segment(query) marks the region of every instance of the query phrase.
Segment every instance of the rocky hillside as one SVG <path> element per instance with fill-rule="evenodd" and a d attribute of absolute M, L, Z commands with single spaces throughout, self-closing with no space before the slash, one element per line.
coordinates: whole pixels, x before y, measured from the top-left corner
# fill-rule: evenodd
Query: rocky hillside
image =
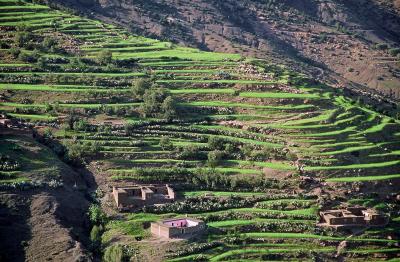
<path fill-rule="evenodd" d="M 285 61 L 293 66 L 294 61 L 299 62 L 302 67 L 306 65 L 306 71 L 314 77 L 334 78 L 333 83 L 339 86 L 366 87 L 396 98 L 400 98 L 399 83 L 399 67 L 398 60 L 400 33 L 399 1 L 383 0 L 336 0 L 330 1 L 316 0 L 310 1 L 300 0 L 287 0 L 283 1 L 269 0 L 224 1 L 212 0 L 144 0 L 137 1 L 93 0 L 70 0 L 66 1 L 50 0 L 52 4 L 66 5 L 78 11 L 97 18 L 122 25 L 136 33 L 177 42 L 209 50 L 223 52 L 235 52 L 248 56 L 267 57 L 280 62 Z"/>

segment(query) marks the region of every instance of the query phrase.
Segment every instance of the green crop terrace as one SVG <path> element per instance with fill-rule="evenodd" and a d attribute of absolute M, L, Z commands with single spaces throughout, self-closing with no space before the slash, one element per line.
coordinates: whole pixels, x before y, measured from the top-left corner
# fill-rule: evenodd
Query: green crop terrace
<path fill-rule="evenodd" d="M 381 229 L 378 236 L 368 232 L 349 238 L 333 232 L 319 231 L 316 227 L 318 204 L 315 197 L 297 193 L 289 196 L 279 194 L 296 191 L 300 175 L 316 178 L 331 187 L 371 182 L 389 183 L 400 178 L 400 124 L 398 120 L 378 113 L 346 96 L 343 91 L 310 81 L 303 76 L 286 68 L 257 59 L 241 57 L 237 54 L 213 53 L 134 35 L 121 28 L 40 5 L 14 0 L 0 0 L 0 34 L 1 38 L 0 61 L 0 112 L 33 125 L 47 125 L 53 138 L 64 144 L 70 143 L 92 145 L 98 152 L 91 160 L 100 162 L 99 168 L 106 182 L 112 184 L 130 182 L 163 182 L 194 185 L 198 188 L 182 187 L 178 194 L 184 199 L 199 198 L 207 194 L 219 199 L 235 197 L 242 199 L 239 205 L 208 210 L 173 211 L 124 214 L 106 224 L 102 240 L 105 247 L 113 242 L 117 235 L 123 234 L 133 241 L 138 238 L 151 240 L 146 224 L 162 218 L 189 215 L 205 220 L 210 228 L 208 237 L 200 241 L 209 244 L 207 248 L 189 253 L 175 253 L 168 256 L 169 261 L 191 261 L 202 258 L 211 261 L 252 261 L 282 259 L 289 261 L 311 261 L 317 253 L 335 254 L 337 244 L 346 239 L 353 244 L 343 253 L 357 261 L 384 261 L 377 254 L 383 253 L 389 256 L 400 253 L 394 242 L 382 237 L 391 230 Z M 178 114 L 168 121 L 159 116 L 144 117 L 140 112 L 144 102 L 133 95 L 132 84 L 139 79 L 149 79 L 175 99 Z M 20 54 L 15 56 L 15 38 L 26 29 L 32 35 L 31 44 L 18 47 Z M 72 115 L 86 120 L 93 128 L 70 128 L 64 122 Z M 0 171 L 0 183 L 5 184 L 18 182 L 25 177 Z M 54 38 L 60 48 L 40 48 L 33 39 L 43 40 L 45 36 Z M 104 65 L 95 61 L 106 51 L 111 52 L 112 62 Z M 209 159 L 216 150 L 224 153 L 222 159 Z M 399 229 L 399 222 L 393 221 L 390 227 Z M 40 58 L 29 59 L 29 54 Z"/>

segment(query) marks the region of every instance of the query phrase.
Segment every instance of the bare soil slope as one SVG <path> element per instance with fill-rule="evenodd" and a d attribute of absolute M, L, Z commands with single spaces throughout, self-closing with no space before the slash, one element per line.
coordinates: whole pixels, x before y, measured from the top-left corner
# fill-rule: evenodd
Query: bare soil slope
<path fill-rule="evenodd" d="M 1 151 L 7 150 L 6 144 L 14 143 L 20 146 L 25 150 L 15 152 L 14 158 L 21 159 L 23 168 L 30 168 L 23 172 L 26 178 L 33 183 L 38 181 L 37 187 L 28 189 L 28 183 L 26 188 L 0 188 L 0 261 L 83 261 L 90 261 L 90 257 L 81 243 L 88 243 L 85 238 L 87 225 L 86 212 L 88 203 L 82 191 L 85 187 L 85 183 L 81 177 L 62 162 L 46 148 L 27 136 L 2 135 L 0 142 L 4 146 Z M 46 182 L 46 175 L 58 181 L 58 186 L 55 187 Z M 42 160 L 52 170 L 51 174 L 46 174 L 45 170 L 46 166 L 41 165 Z M 30 166 L 29 162 L 37 168 Z M 9 151 L 4 153 L 11 154 Z"/>

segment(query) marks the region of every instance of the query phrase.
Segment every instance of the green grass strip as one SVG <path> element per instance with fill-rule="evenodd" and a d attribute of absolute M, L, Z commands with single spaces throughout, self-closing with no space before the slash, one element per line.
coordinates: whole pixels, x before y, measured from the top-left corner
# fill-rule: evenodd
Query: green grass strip
<path fill-rule="evenodd" d="M 277 98 L 281 99 L 290 98 L 311 99 L 321 99 L 321 97 L 317 94 L 305 94 L 287 93 L 267 92 L 244 92 L 239 94 L 239 96 L 243 97 L 254 98 Z"/>
<path fill-rule="evenodd" d="M 395 243 L 398 241 L 396 240 L 381 239 L 367 238 L 349 238 L 341 237 L 323 236 L 314 234 L 296 233 L 274 232 L 262 233 L 257 232 L 253 233 L 245 233 L 240 235 L 244 237 L 257 238 L 286 238 L 307 239 L 315 239 L 333 241 L 340 241 L 345 240 L 349 241 L 366 242 L 376 242 L 391 243 Z"/>
<path fill-rule="evenodd" d="M 398 179 L 400 178 L 400 174 L 396 174 L 394 175 L 390 175 L 372 176 L 366 176 L 354 177 L 350 177 L 334 178 L 326 179 L 327 182 L 361 182 L 378 181 L 385 180 Z"/>
<path fill-rule="evenodd" d="M 224 89 L 175 89 L 169 90 L 170 93 L 175 94 L 234 94 L 235 90 L 234 89 L 226 88 Z"/>
<path fill-rule="evenodd" d="M 398 165 L 400 164 L 399 160 L 395 161 L 377 163 L 370 163 L 360 164 L 356 164 L 341 166 L 323 166 L 305 167 L 304 170 L 309 171 L 329 170 L 351 169 L 361 169 L 376 168 L 387 167 L 391 166 Z"/>
<path fill-rule="evenodd" d="M 222 260 L 227 261 L 226 259 L 229 257 L 234 256 L 242 256 L 248 254 L 258 255 L 267 254 L 285 253 L 289 253 L 302 251 L 305 249 L 301 248 L 297 248 L 279 249 L 258 249 L 244 248 L 246 249 L 242 249 L 232 250 L 228 251 L 211 258 L 210 259 L 209 261 L 213 262 Z M 320 252 L 335 252 L 337 248 L 331 247 L 328 247 L 324 248 L 312 249 L 312 250 Z"/>

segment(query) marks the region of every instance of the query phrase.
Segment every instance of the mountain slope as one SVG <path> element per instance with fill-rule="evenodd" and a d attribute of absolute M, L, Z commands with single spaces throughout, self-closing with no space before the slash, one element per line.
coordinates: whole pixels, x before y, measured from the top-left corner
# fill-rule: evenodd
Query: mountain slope
<path fill-rule="evenodd" d="M 59 2 L 83 13 L 122 25 L 134 32 L 174 41 L 201 48 L 221 52 L 235 52 L 245 55 L 254 55 L 261 58 L 272 58 L 290 65 L 302 61 L 325 70 L 316 70 L 307 66 L 306 70 L 314 77 L 334 78 L 342 86 L 348 86 L 350 81 L 359 85 L 368 87 L 394 98 L 399 98 L 399 73 L 398 58 L 385 50 L 376 50 L 375 45 L 379 43 L 387 43 L 389 50 L 399 47 L 400 18 L 398 12 L 398 6 L 395 2 L 370 0 L 354 1 L 271 1 L 206 1 L 202 0 L 192 1 L 177 0 L 159 1 L 155 0 L 147 1 L 88 1 L 71 0 Z"/>
<path fill-rule="evenodd" d="M 2 159 L 6 156 L 17 162 L 20 166 L 17 171 L 11 172 L 1 171 L 0 208 L 1 221 L 0 228 L 0 261 L 44 261 L 49 259 L 63 261 L 73 261 L 89 258 L 87 249 L 79 242 L 87 243 L 87 224 L 85 216 L 88 203 L 83 194 L 78 189 L 86 189 L 85 183 L 80 176 L 59 160 L 50 150 L 32 139 L 29 132 L 18 135 L 16 130 L 10 134 L 1 129 L 0 147 Z"/>
<path fill-rule="evenodd" d="M 400 121 L 394 117 L 397 109 L 388 103 L 372 104 L 367 97 L 354 96 L 348 89 L 333 88 L 280 64 L 230 53 L 207 52 L 133 34 L 122 28 L 41 5 L 15 0 L 2 0 L 0 7 L 1 48 L 0 53 L 0 111 L 21 126 L 15 129 L 2 128 L 1 192 L 8 196 L 1 207 L 7 216 L 1 229 L 1 236 L 22 230 L 7 258 L 40 260 L 52 257 L 67 259 L 68 254 L 85 256 L 89 246 L 95 260 L 117 254 L 135 261 L 191 261 L 258 260 L 384 261 L 400 257 L 399 239 Z M 390 216 L 390 223 L 386 226 L 359 230 L 337 231 L 317 226 L 319 210 L 339 207 L 359 205 L 378 210 Z M 168 183 L 176 190 L 178 201 L 162 206 L 150 206 L 125 213 L 118 212 L 112 193 L 112 187 L 136 184 Z M 149 222 L 186 215 L 204 220 L 209 228 L 204 236 L 190 241 L 171 241 L 151 236 Z M 41 142 L 49 145 L 59 158 L 83 172 L 85 180 L 99 186 L 87 188 L 80 176 L 42 145 L 25 136 L 14 138 L 9 137 L 30 128 L 43 135 Z M 23 205 L 24 216 L 19 217 L 13 206 Z M 36 180 L 42 183 L 40 188 L 24 188 Z M 89 209 L 90 225 L 86 218 L 88 203 L 89 198 L 93 205 Z M 7 227 L 14 218 L 18 218 L 17 227 Z M 54 230 L 60 237 L 52 240 L 49 229 Z M 38 248 L 41 239 L 45 250 Z M 16 194 L 28 197 L 27 202 Z M 14 187 L 25 189 L 17 192 Z"/>

